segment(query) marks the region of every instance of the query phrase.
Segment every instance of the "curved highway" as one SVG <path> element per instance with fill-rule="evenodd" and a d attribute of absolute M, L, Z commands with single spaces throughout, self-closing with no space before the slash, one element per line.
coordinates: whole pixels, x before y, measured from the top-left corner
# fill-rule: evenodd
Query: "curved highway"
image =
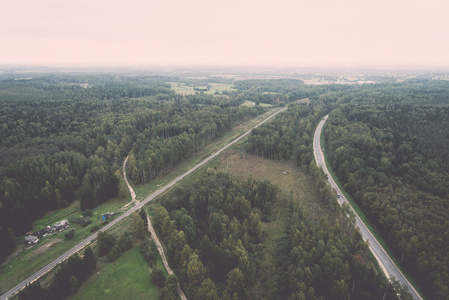
<path fill-rule="evenodd" d="M 328 114 L 319 123 L 314 134 L 313 145 L 315 160 L 318 166 L 322 168 L 324 172 L 328 175 L 328 181 L 332 188 L 335 188 L 341 196 L 337 199 L 340 205 L 347 204 L 353 212 L 355 216 L 357 226 L 360 230 L 362 236 L 369 246 L 373 254 L 387 277 L 390 278 L 394 277 L 397 280 L 403 285 L 407 287 L 409 291 L 415 299 L 423 299 L 419 294 L 405 277 L 388 255 L 363 222 L 347 200 L 344 195 L 339 189 L 328 170 L 326 166 L 325 161 L 320 142 L 321 132 L 324 125 L 328 117 Z"/>
<path fill-rule="evenodd" d="M 253 130 L 251 129 L 246 132 L 219 150 L 214 153 L 204 160 L 193 167 L 189 170 L 143 200 L 139 202 L 134 206 L 113 220 L 101 229 L 101 231 L 105 231 L 115 225 L 122 220 L 138 210 L 143 206 L 157 197 L 169 189 L 186 176 L 189 175 L 208 162 L 220 154 L 220 153 L 246 136 Z M 7 292 L 0 296 L 1 300 L 7 299 L 25 287 L 29 283 L 34 282 L 57 265 L 58 264 L 66 259 L 76 252 L 80 251 L 84 248 L 96 238 L 98 232 L 96 232 L 75 246 L 24 280 Z M 279 113 L 286 110 L 288 108 L 286 107 L 271 115 L 256 125 L 254 128 L 258 127 Z"/>

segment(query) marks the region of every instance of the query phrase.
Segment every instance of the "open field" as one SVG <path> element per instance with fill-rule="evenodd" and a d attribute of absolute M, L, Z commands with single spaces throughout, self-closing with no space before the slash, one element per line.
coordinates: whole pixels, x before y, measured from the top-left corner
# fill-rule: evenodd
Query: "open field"
<path fill-rule="evenodd" d="M 254 106 L 257 104 L 253 101 L 246 100 L 243 104 L 240 105 L 243 106 L 250 106 L 248 107 Z M 272 107 L 273 105 L 265 103 L 260 103 L 259 105 L 262 107 Z"/>
<path fill-rule="evenodd" d="M 116 299 L 157 299 L 158 295 L 157 290 L 150 280 L 150 268 L 148 264 L 142 257 L 138 244 L 126 252 L 115 262 L 103 264 L 99 262 L 99 268 L 96 274 L 90 276 L 88 280 L 82 285 L 75 295 L 68 298 L 72 300 L 79 299 L 107 299 L 111 300 Z M 158 258 L 157 265 L 163 270 L 162 262 Z"/>
<path fill-rule="evenodd" d="M 230 90 L 230 91 L 234 89 L 234 85 L 232 84 L 228 84 L 212 83 L 209 91 L 205 92 L 207 94 L 214 94 L 217 92 L 221 93 L 222 91 L 226 90 Z"/>
<path fill-rule="evenodd" d="M 177 93 L 175 94 L 187 95 L 191 95 L 195 94 L 195 92 L 191 86 L 187 86 L 187 85 L 183 83 L 171 82 L 167 82 L 171 85 L 171 89 L 175 91 Z"/>
<path fill-rule="evenodd" d="M 301 168 L 296 166 L 291 162 L 286 162 L 266 159 L 243 152 L 236 149 L 222 154 L 219 158 L 218 167 L 241 180 L 245 180 L 250 175 L 257 180 L 262 180 L 266 179 L 278 185 L 280 189 L 280 196 L 288 199 L 292 196 L 294 201 L 312 216 L 324 216 L 327 210 L 323 209 L 310 177 Z M 284 171 L 288 174 L 283 174 Z"/>

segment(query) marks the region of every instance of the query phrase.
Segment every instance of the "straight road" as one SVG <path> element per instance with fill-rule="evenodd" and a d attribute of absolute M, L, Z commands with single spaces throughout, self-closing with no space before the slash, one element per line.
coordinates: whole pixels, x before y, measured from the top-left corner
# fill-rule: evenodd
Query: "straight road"
<path fill-rule="evenodd" d="M 113 220 L 101 229 L 102 232 L 112 227 L 125 218 L 126 218 L 163 193 L 175 185 L 176 183 L 192 173 L 231 146 L 239 141 L 250 133 L 253 129 L 250 129 L 242 135 L 237 138 L 189 170 L 143 200 L 139 202 L 134 206 Z M 29 283 L 33 282 L 52 269 L 58 264 L 66 259 L 76 252 L 77 252 L 83 249 L 97 237 L 98 232 L 96 232 L 51 262 L 47 265 L 30 276 L 4 294 L 0 296 L 0 300 L 6 300 L 22 289 Z M 288 109 L 286 107 L 269 116 L 254 127 L 255 129 L 279 113 Z"/>
<path fill-rule="evenodd" d="M 364 240 L 368 243 L 370 249 L 387 277 L 390 278 L 394 277 L 397 280 L 403 285 L 408 287 L 409 291 L 415 299 L 423 299 L 402 273 L 382 247 L 363 222 L 342 193 L 329 172 L 326 165 L 320 142 L 321 132 L 324 125 L 328 117 L 327 114 L 321 121 L 317 127 L 314 135 L 313 144 L 314 154 L 317 165 L 322 168 L 324 172 L 328 175 L 328 181 L 332 188 L 334 188 L 342 195 L 337 199 L 340 205 L 347 204 L 356 216 L 356 224 L 359 229 Z"/>

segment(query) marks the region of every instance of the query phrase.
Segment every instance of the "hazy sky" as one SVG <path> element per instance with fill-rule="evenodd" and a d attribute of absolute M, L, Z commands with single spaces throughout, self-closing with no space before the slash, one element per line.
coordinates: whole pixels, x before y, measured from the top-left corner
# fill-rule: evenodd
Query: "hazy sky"
<path fill-rule="evenodd" d="M 250 65 L 345 65 L 449 65 L 449 0 L 341 0 L 256 0 L 107 0 L 0 0 L 0 64 L 81 65 L 175 65 L 179 64 Z"/>

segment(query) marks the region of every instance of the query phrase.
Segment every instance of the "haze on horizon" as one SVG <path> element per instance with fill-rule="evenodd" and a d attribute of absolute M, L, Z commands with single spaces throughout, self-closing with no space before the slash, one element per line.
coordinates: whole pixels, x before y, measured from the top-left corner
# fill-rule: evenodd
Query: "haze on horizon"
<path fill-rule="evenodd" d="M 445 0 L 416 1 L 390 0 L 369 1 L 361 0 L 283 0 L 279 1 L 253 0 L 227 1 L 205 0 L 180 1 L 170 0 L 116 0 L 104 1 L 17 0 L 2 2 L 0 13 L 0 65 L 22 64 L 45 65 L 279 65 L 355 65 L 378 66 L 398 65 L 409 66 L 449 66 L 449 21 L 447 17 L 449 2 Z"/>

